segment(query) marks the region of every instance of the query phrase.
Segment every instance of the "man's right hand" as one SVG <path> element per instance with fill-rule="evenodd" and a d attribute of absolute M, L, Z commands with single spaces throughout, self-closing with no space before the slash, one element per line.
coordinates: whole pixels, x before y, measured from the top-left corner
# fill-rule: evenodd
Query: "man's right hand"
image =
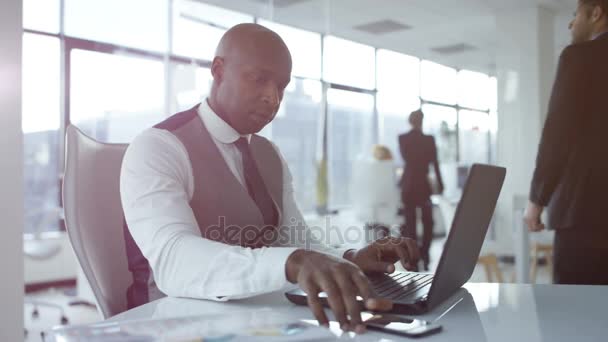
<path fill-rule="evenodd" d="M 348 261 L 313 251 L 298 250 L 289 256 L 286 265 L 287 279 L 292 283 L 297 283 L 303 291 L 307 293 L 308 305 L 320 325 L 329 325 L 328 320 L 320 300 L 318 296 L 320 292 L 325 292 L 330 307 L 343 330 L 353 330 L 360 333 L 365 332 L 365 327 L 362 323 L 360 305 L 357 301 L 357 296 L 361 296 L 366 310 L 381 311 L 389 311 L 392 307 L 392 302 L 385 299 L 375 298 L 367 278 L 358 266 Z"/>

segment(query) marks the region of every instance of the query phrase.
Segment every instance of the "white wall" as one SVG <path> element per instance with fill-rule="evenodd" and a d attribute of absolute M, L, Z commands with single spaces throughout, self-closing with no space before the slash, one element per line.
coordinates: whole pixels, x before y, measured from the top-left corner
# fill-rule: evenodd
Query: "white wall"
<path fill-rule="evenodd" d="M 0 5 L 0 186 L 1 191 L 0 202 L 0 270 L 1 274 L 0 289 L 0 341 L 23 341 L 23 267 L 22 244 L 23 220 L 23 175 L 21 119 L 21 67 L 22 23 L 22 0 L 1 0 Z"/>
<path fill-rule="evenodd" d="M 497 14 L 498 46 L 497 50 L 498 104 L 497 163 L 508 168 L 506 178 L 497 209 L 497 235 L 502 238 L 501 244 L 513 248 L 514 229 L 519 225 L 514 220 L 513 200 L 515 196 L 522 195 L 527 197 L 534 168 L 537 151 L 545 118 L 556 66 L 555 45 L 555 14 L 551 9 L 532 6 L 528 8 L 507 11 Z"/>

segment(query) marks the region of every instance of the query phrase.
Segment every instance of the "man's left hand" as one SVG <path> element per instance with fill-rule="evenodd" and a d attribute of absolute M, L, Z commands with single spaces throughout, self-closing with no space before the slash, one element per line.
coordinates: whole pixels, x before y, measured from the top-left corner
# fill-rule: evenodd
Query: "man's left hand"
<path fill-rule="evenodd" d="M 541 216 L 544 209 L 543 207 L 532 202 L 529 202 L 524 216 L 524 220 L 530 232 L 537 232 L 541 231 L 546 227 L 542 221 Z"/>
<path fill-rule="evenodd" d="M 386 237 L 375 241 L 371 244 L 359 250 L 353 250 L 346 253 L 345 258 L 358 266 L 364 273 L 392 273 L 396 270 L 394 264 L 400 260 L 404 268 L 411 271 L 416 269 L 417 264 L 420 257 L 419 251 L 416 243 L 414 240 L 407 238 Z"/>

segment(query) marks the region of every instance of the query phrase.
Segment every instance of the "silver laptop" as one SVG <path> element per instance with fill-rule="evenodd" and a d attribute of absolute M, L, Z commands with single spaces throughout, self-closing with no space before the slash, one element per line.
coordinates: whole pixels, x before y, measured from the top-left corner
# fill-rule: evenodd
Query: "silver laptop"
<path fill-rule="evenodd" d="M 507 169 L 488 165 L 474 164 L 472 167 L 455 214 L 449 234 L 435 274 L 431 274 L 412 272 L 398 272 L 388 275 L 369 276 L 370 281 L 377 295 L 381 297 L 391 299 L 394 303 L 392 312 L 404 314 L 419 314 L 427 312 L 451 296 L 469 280 L 474 270 L 484 240 L 495 209 L 498 198 L 503 185 Z M 307 306 L 306 293 L 298 289 L 286 292 L 286 297 L 294 303 Z M 325 293 L 321 293 L 319 296 L 324 305 L 328 306 Z"/>

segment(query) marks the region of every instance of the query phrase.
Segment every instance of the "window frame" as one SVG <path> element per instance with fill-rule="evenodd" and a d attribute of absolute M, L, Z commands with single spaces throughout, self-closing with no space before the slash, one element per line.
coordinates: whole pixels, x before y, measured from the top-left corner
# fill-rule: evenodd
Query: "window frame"
<path fill-rule="evenodd" d="M 66 129 L 71 123 L 70 81 L 71 65 L 71 52 L 75 49 L 113 54 L 118 53 L 126 53 L 133 56 L 162 61 L 165 69 L 165 90 L 164 108 L 166 113 L 170 114 L 170 103 L 169 98 L 172 94 L 172 67 L 179 64 L 192 65 L 203 68 L 211 68 L 212 61 L 203 59 L 180 56 L 173 53 L 172 45 L 173 35 L 173 9 L 175 0 L 168 0 L 167 19 L 167 52 L 159 52 L 78 38 L 65 35 L 64 19 L 65 9 L 65 0 L 59 0 L 60 4 L 59 19 L 60 26 L 58 34 L 24 28 L 22 32 L 59 38 L 60 42 L 60 122 L 59 135 L 64 137 Z M 379 143 L 381 131 L 380 117 L 378 109 L 378 51 L 386 49 L 370 46 L 374 51 L 374 88 L 366 89 L 343 84 L 328 82 L 324 80 L 325 57 L 325 37 L 330 35 L 312 31 L 308 32 L 320 34 L 321 48 L 321 63 L 320 78 L 309 78 L 294 76 L 294 78 L 309 79 L 321 82 L 322 88 L 321 110 L 318 130 L 317 155 L 318 160 L 324 157 L 328 157 L 328 111 L 327 94 L 330 89 L 335 89 L 372 95 L 374 100 L 373 119 L 373 126 L 371 130 L 372 143 Z M 496 116 L 499 111 L 495 108 L 488 108 L 484 110 L 458 105 L 458 98 L 455 105 L 426 100 L 421 95 L 422 83 L 420 79 L 418 86 L 420 105 L 430 104 L 454 108 L 458 116 L 457 123 L 457 162 L 460 162 L 460 130 L 459 123 L 461 110 L 468 110 Z M 58 142 L 60 171 L 65 163 L 65 140 L 60 138 Z M 491 161 L 494 155 L 492 139 L 489 139 L 489 152 L 488 161 Z M 271 19 L 253 16 L 255 24 L 264 20 L 273 21 Z M 410 56 L 420 59 L 419 68 L 422 66 L 422 59 L 414 56 Z M 60 224 L 60 230 L 65 230 L 65 226 Z M 453 68 L 458 73 L 463 69 Z M 495 79 L 495 75 L 488 75 L 491 79 Z M 337 209 L 330 204 L 330 209 Z M 281 25 L 290 26 L 282 23 L 276 23 Z M 419 78 L 423 77 L 420 71 Z M 351 41 L 357 44 L 363 43 Z M 341 39 L 346 39 L 341 37 L 335 37 Z"/>

